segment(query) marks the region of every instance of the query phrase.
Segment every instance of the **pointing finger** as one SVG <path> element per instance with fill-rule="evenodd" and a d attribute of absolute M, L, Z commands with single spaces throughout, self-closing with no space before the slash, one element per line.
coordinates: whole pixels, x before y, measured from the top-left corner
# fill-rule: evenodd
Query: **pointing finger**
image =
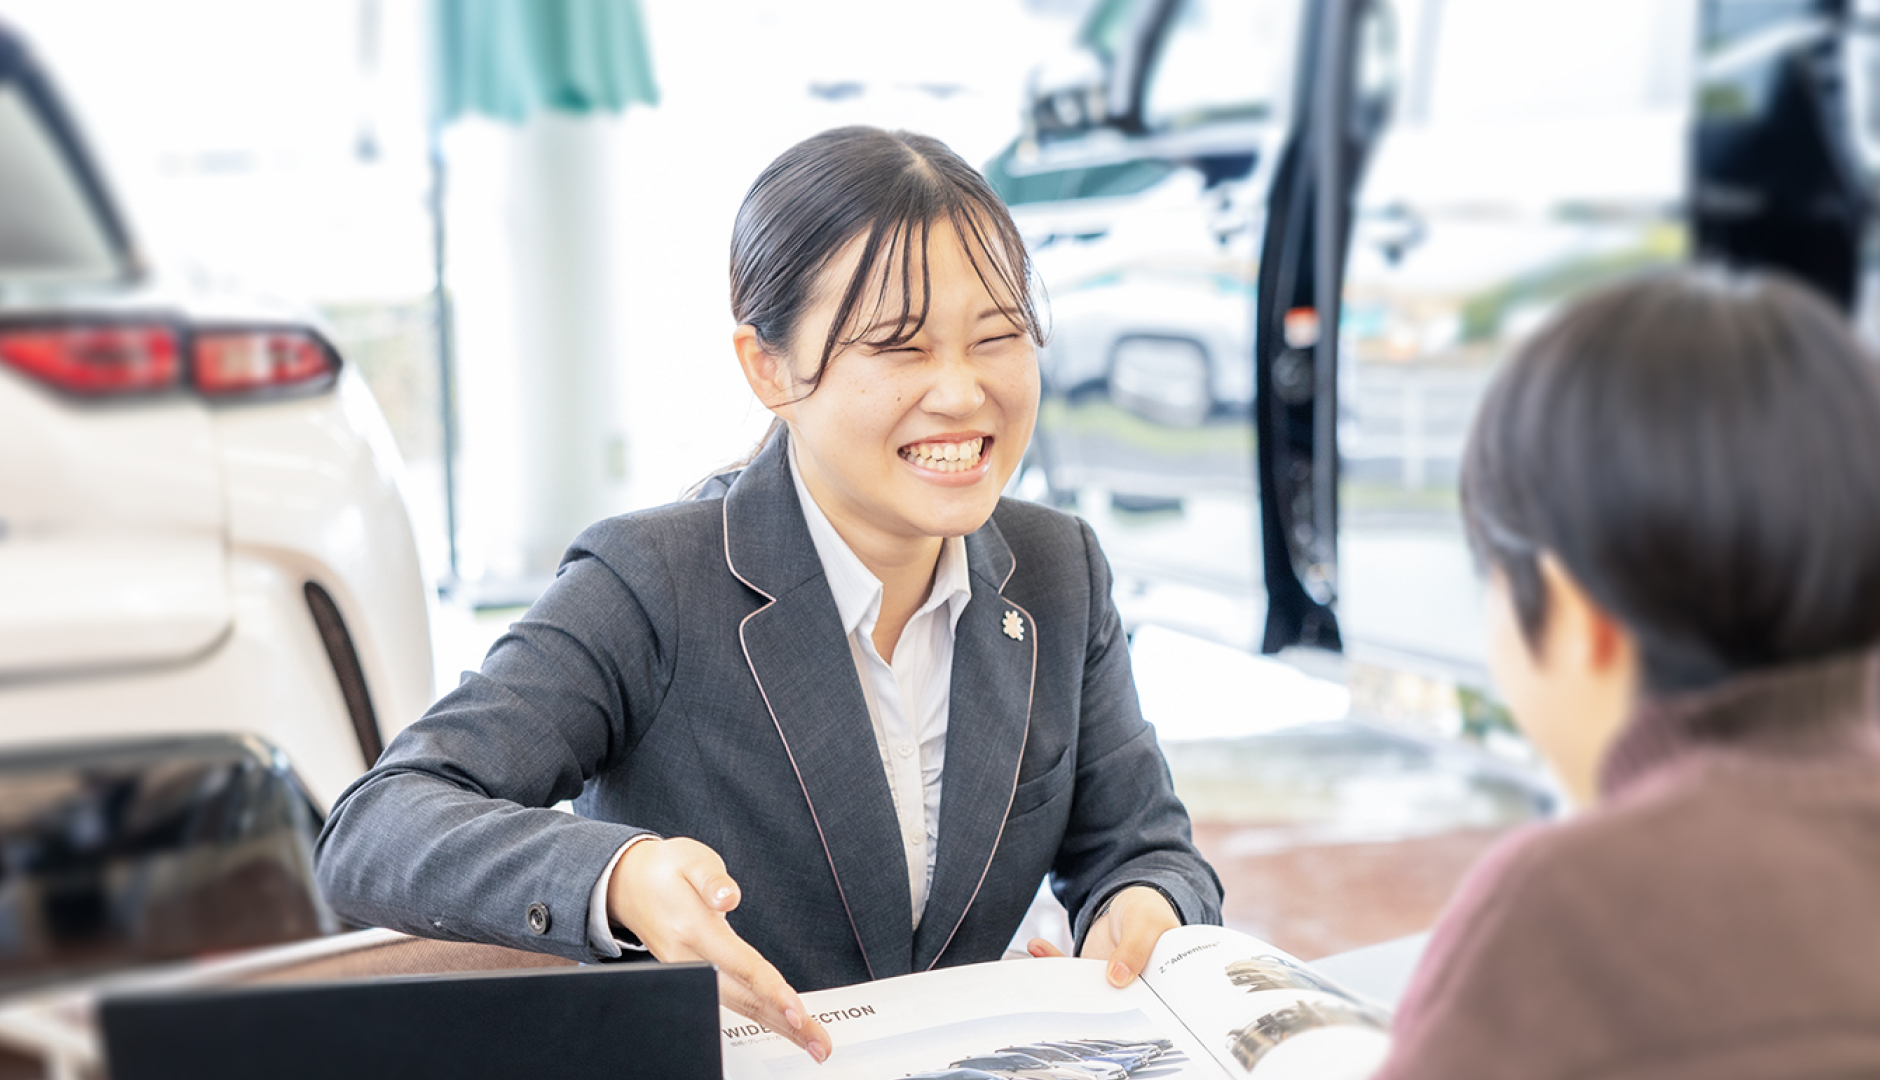
<path fill-rule="evenodd" d="M 701 956 L 719 967 L 721 997 L 727 1007 L 765 1025 L 805 1049 L 819 1062 L 826 1060 L 834 1045 L 823 1025 L 809 1014 L 801 999 L 776 969 L 726 925 L 722 925 L 696 945 Z"/>

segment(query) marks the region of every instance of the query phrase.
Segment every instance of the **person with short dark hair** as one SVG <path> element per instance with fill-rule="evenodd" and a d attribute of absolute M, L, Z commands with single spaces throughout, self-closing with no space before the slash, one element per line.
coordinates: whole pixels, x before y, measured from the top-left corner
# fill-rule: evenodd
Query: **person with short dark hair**
<path fill-rule="evenodd" d="M 1517 834 L 1485 856 L 1443 915 L 1397 1015 L 1385 1078 L 1787 1078 L 1880 1075 L 1880 730 L 1876 720 L 1876 645 L 1880 643 L 1880 371 L 1838 314 L 1812 292 L 1778 277 L 1694 269 L 1654 274 L 1589 296 L 1552 321 L 1498 372 L 1473 426 L 1463 464 L 1462 511 L 1470 542 L 1488 577 L 1489 668 L 1512 713 L 1585 811 Z"/>

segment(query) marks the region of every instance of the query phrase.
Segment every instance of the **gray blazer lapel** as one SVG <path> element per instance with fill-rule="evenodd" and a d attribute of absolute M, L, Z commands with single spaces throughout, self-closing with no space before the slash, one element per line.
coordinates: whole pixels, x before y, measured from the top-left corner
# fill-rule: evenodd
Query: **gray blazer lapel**
<path fill-rule="evenodd" d="M 966 539 L 973 594 L 956 627 L 936 865 L 927 905 L 914 940 L 914 970 L 925 970 L 938 962 L 979 892 L 999 842 L 1012 799 L 1029 726 L 1037 652 L 1037 631 L 1030 613 L 1000 595 L 1014 568 L 1014 557 L 991 521 Z"/>
<path fill-rule="evenodd" d="M 745 618 L 738 630 L 747 662 L 789 756 L 872 979 L 910 972 L 912 913 L 906 883 L 906 855 L 872 727 L 838 613 L 807 530 L 788 470 L 784 437 L 774 438 L 736 481 L 724 499 L 726 558 L 732 573 L 769 602 Z"/>

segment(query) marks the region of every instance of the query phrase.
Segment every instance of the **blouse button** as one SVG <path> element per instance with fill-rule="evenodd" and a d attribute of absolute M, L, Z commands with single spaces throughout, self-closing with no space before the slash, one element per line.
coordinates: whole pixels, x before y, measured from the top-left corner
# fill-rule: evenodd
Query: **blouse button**
<path fill-rule="evenodd" d="M 914 753 L 914 748 L 911 744 L 903 743 L 897 747 L 897 753 L 904 758 L 909 757 Z"/>

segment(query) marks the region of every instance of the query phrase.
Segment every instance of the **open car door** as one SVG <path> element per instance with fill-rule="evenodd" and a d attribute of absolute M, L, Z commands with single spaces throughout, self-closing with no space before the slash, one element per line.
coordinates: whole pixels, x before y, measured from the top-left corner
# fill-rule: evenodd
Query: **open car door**
<path fill-rule="evenodd" d="M 1395 94 L 1399 20 L 1394 0 L 1330 0 L 1310 7 L 1295 95 L 1296 120 L 1280 153 L 1265 218 L 1255 316 L 1256 418 L 1260 432 L 1256 453 L 1267 604 L 1262 650 L 1270 653 L 1295 645 L 1339 649 L 1343 641 L 1335 612 L 1338 576 L 1338 425 L 1340 420 L 1338 335 L 1346 249 L 1357 183 L 1390 116 Z"/>

